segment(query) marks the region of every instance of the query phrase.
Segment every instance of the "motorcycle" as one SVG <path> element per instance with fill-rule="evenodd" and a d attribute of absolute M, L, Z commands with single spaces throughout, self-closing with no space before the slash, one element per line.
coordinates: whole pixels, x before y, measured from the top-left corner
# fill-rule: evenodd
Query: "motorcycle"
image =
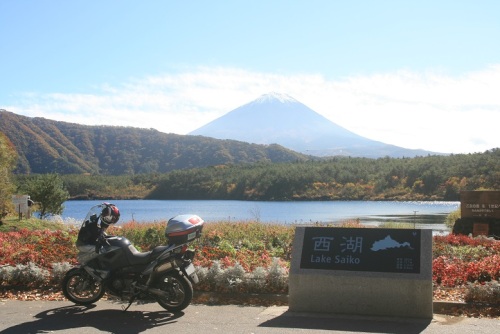
<path fill-rule="evenodd" d="M 106 293 L 119 298 L 124 301 L 128 301 L 128 306 L 124 307 L 125 312 L 135 300 L 152 300 L 170 312 L 177 312 L 183 310 L 190 304 L 193 297 L 193 285 L 199 282 L 193 263 L 195 251 L 188 249 L 188 245 L 200 237 L 204 222 L 198 215 L 187 214 L 175 216 L 168 221 L 166 226 L 165 235 L 168 241 L 167 245 L 158 246 L 148 252 L 139 252 L 127 238 L 123 237 L 104 234 L 99 238 L 100 242 L 96 245 L 96 253 L 91 260 L 86 261 L 79 257 L 80 264 L 67 272 L 62 281 L 62 290 L 65 297 L 74 303 L 80 305 L 88 305 L 97 302 Z M 103 205 L 98 205 L 91 208 L 83 223 L 91 221 L 97 222 Z"/>

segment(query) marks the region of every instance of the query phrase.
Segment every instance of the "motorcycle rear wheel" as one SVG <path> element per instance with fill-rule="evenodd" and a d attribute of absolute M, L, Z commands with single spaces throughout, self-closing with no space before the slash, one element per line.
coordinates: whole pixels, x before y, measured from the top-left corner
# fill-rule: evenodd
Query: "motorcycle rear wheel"
<path fill-rule="evenodd" d="M 193 297 L 193 290 L 191 282 L 189 281 L 187 277 L 183 276 L 176 272 L 169 272 L 160 277 L 156 286 L 159 289 L 167 293 L 167 297 L 156 296 L 156 300 L 160 306 L 171 312 L 178 312 L 186 308 L 190 304 Z"/>
<path fill-rule="evenodd" d="M 79 268 L 73 268 L 66 273 L 62 282 L 62 290 L 65 297 L 74 303 L 80 305 L 88 305 L 97 302 L 104 294 L 105 290 L 103 284 L 97 281 L 83 269 Z"/>

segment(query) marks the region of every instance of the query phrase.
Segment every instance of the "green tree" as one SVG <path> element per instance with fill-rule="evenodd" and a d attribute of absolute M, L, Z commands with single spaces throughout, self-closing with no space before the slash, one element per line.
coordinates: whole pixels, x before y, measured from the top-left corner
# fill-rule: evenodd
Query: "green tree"
<path fill-rule="evenodd" d="M 14 147 L 7 137 L 0 131 L 0 222 L 11 210 L 12 206 L 11 201 L 11 197 L 14 192 L 14 185 L 11 178 L 11 173 L 15 165 L 17 157 L 16 151 Z"/>
<path fill-rule="evenodd" d="M 27 179 L 22 187 L 25 192 L 31 196 L 31 198 L 37 205 L 40 218 L 46 218 L 51 215 L 56 215 L 61 214 L 64 208 L 63 203 L 69 198 L 69 194 L 61 178 L 58 174 L 43 174 L 45 175 L 40 175 Z"/>

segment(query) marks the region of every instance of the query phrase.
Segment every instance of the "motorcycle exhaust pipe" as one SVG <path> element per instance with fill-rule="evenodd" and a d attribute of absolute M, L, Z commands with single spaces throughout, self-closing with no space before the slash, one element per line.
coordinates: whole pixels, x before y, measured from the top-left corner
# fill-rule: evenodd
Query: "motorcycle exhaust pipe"
<path fill-rule="evenodd" d="M 148 280 L 146 284 L 146 286 L 150 286 L 153 281 L 160 273 L 168 271 L 174 268 L 174 262 L 172 261 L 168 262 L 166 262 L 157 266 L 150 272 Z"/>
<path fill-rule="evenodd" d="M 155 268 L 154 267 L 154 272 L 158 273 L 170 270 L 173 266 L 172 262 L 166 262 L 160 265 Z"/>

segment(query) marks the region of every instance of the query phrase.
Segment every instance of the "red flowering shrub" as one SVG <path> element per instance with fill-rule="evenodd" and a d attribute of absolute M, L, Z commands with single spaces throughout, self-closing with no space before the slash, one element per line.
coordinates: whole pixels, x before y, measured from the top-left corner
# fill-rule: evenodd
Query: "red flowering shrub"
<path fill-rule="evenodd" d="M 200 241 L 192 245 L 197 249 L 194 264 L 199 267 L 210 268 L 216 260 L 220 266 L 225 269 L 239 265 L 247 274 L 258 268 L 269 268 L 273 263 L 273 259 L 278 258 L 280 268 L 288 269 L 289 265 L 294 228 L 281 225 L 271 225 L 255 223 L 217 223 L 207 224 Z M 481 238 L 470 238 L 466 236 L 450 234 L 446 236 L 435 236 L 433 246 L 433 284 L 445 287 L 456 287 L 476 282 L 481 283 L 500 280 L 500 241 Z M 77 235 L 77 230 L 62 230 L 30 230 L 22 229 L 16 232 L 0 232 L 0 265 L 7 265 L 11 266 L 33 264 L 43 269 L 52 269 L 53 263 L 76 263 L 76 249 L 74 245 Z M 164 242 L 163 235 L 164 223 L 159 224 L 129 224 L 114 232 L 130 239 L 132 243 L 144 250 L 148 249 L 153 245 Z"/>
<path fill-rule="evenodd" d="M 433 254 L 434 258 L 433 263 L 433 282 L 438 285 L 453 287 L 476 282 L 482 283 L 500 279 L 500 241 L 483 238 L 473 238 L 463 235 L 456 235 L 450 234 L 446 236 L 434 236 Z"/>
<path fill-rule="evenodd" d="M 462 285 L 467 283 L 480 282 L 485 282 L 493 280 L 500 280 L 500 255 L 494 255 L 484 258 L 483 260 L 474 262 L 467 262 L 457 259 L 452 259 L 441 256 L 433 260 L 433 280 L 436 284 L 451 287 Z"/>
<path fill-rule="evenodd" d="M 38 230 L 32 231 L 25 229 L 13 232 L 0 233 L 0 265 L 9 265 L 14 266 L 18 264 L 25 264 L 32 263 L 42 268 L 51 268 L 53 263 L 66 262 L 75 262 L 76 254 L 76 249 L 74 245 L 77 233 L 76 231 L 64 231 L 58 230 L 54 231 L 44 230 Z"/>

